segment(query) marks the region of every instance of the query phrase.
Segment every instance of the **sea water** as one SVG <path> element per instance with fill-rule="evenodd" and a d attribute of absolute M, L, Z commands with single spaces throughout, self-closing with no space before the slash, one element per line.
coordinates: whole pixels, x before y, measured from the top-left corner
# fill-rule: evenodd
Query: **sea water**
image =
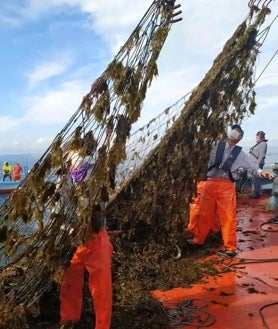
<path fill-rule="evenodd" d="M 5 161 L 12 165 L 12 166 L 17 162 L 21 165 L 23 169 L 26 173 L 32 168 L 35 163 L 39 158 L 38 156 L 30 154 L 26 154 L 16 155 L 12 154 L 14 155 L 0 155 L 0 171 L 2 172 L 2 166 Z M 0 194 L 0 206 L 1 206 L 9 195 L 10 194 Z M 2 182 L 2 173 L 0 175 L 0 179 Z"/>
<path fill-rule="evenodd" d="M 265 164 L 264 169 L 265 170 L 271 171 L 272 170 L 272 166 L 274 163 L 278 163 L 278 146 L 276 146 L 268 145 L 268 148 L 265 160 Z M 249 149 L 251 148 L 243 147 L 243 151 L 248 154 L 249 154 Z"/>

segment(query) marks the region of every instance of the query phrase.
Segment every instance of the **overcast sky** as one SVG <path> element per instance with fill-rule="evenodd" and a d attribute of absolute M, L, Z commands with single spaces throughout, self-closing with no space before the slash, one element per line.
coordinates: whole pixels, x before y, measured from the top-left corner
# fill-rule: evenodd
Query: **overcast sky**
<path fill-rule="evenodd" d="M 104 70 L 134 29 L 153 1 L 147 0 L 134 1 L 126 0 L 14 0 L 0 2 L 0 25 L 1 57 L 0 74 L 1 83 L 0 94 L 0 154 L 34 153 L 42 154 L 79 106 L 84 95 L 88 93 L 91 84 Z M 218 55 L 226 41 L 249 13 L 248 0 L 176 0 L 181 6 L 183 21 L 173 25 L 158 61 L 159 76 L 155 79 L 147 94 L 139 124 L 143 125 L 198 85 L 212 65 L 214 58 Z M 255 115 L 245 120 L 243 127 L 245 131 L 245 137 L 241 144 L 253 146 L 255 133 L 259 130 L 264 130 L 271 143 L 278 146 L 278 53 L 268 66 L 278 47 L 277 37 L 278 33 L 278 2 L 273 0 L 270 6 L 272 13 L 267 18 L 265 26 L 272 24 L 261 51 L 256 72 L 257 78 L 268 64 L 264 73 L 258 80 L 256 87 L 258 108 Z"/>

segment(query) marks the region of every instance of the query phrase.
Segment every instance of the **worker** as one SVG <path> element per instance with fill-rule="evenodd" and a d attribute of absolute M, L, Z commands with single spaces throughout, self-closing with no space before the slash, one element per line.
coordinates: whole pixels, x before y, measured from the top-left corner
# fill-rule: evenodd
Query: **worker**
<path fill-rule="evenodd" d="M 23 170 L 21 165 L 20 165 L 17 161 L 13 167 L 13 180 L 16 181 L 20 181 L 21 179 L 22 174 Z"/>
<path fill-rule="evenodd" d="M 71 259 L 69 267 L 65 271 L 60 289 L 60 319 L 61 329 L 74 328 L 74 324 L 79 322 L 81 316 L 82 302 L 82 294 L 84 282 L 84 271 L 87 270 L 89 276 L 88 279 L 89 289 L 92 295 L 95 314 L 95 329 L 110 329 L 112 310 L 112 279 L 111 270 L 112 246 L 105 225 L 106 220 L 99 205 L 93 209 L 91 220 L 92 226 L 92 235 L 88 242 L 82 245 L 78 246 Z"/>
<path fill-rule="evenodd" d="M 222 237 L 225 249 L 224 251 L 227 256 L 232 257 L 236 255 L 237 244 L 236 239 L 236 227 L 237 223 L 236 212 L 236 201 L 235 180 L 239 167 L 246 169 L 249 173 L 258 177 L 273 178 L 272 174 L 259 168 L 256 164 L 252 162 L 247 154 L 242 151 L 242 148 L 236 145 L 243 137 L 244 133 L 242 129 L 239 125 L 233 125 L 228 133 L 228 138 L 224 141 L 219 142 L 212 148 L 208 165 L 207 180 L 203 188 L 200 200 L 198 219 L 198 224 L 195 230 L 193 239 L 188 239 L 187 242 L 192 245 L 201 245 L 205 242 L 206 238 L 212 227 L 215 227 L 215 221 L 219 219 Z"/>
<path fill-rule="evenodd" d="M 12 167 L 6 160 L 3 164 L 2 168 L 3 178 L 2 180 L 5 181 L 6 178 L 8 177 L 11 182 L 12 178 Z"/>
<path fill-rule="evenodd" d="M 250 159 L 259 166 L 259 168 L 263 169 L 265 163 L 265 159 L 267 151 L 267 144 L 268 140 L 266 139 L 265 138 L 265 133 L 262 131 L 258 131 L 256 134 L 256 144 L 250 148 L 249 153 Z M 260 198 L 261 194 L 262 179 L 260 177 L 252 176 L 252 194 L 248 197 L 253 198 Z"/>
<path fill-rule="evenodd" d="M 82 181 L 83 181 L 87 180 L 93 168 L 95 161 L 95 157 L 94 153 L 85 156 L 81 156 L 78 150 L 67 150 L 69 151 L 65 151 L 65 154 L 64 158 L 66 163 L 69 168 L 70 175 L 72 180 L 73 184 L 76 185 Z"/>

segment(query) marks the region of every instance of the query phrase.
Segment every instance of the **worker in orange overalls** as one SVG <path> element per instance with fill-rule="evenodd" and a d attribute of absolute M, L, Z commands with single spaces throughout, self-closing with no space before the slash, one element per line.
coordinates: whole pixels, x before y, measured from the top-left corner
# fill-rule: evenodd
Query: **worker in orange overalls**
<path fill-rule="evenodd" d="M 201 245 L 205 242 L 206 238 L 212 227 L 214 226 L 218 214 L 225 251 L 228 256 L 232 257 L 236 255 L 237 244 L 236 237 L 236 227 L 237 223 L 236 212 L 236 194 L 234 181 L 236 180 L 239 168 L 244 168 L 251 174 L 257 177 L 273 178 L 272 174 L 261 169 L 251 161 L 248 155 L 242 151 L 241 147 L 235 146 L 242 138 L 244 133 L 239 125 L 233 125 L 229 131 L 227 140 L 218 142 L 211 151 L 207 174 L 207 180 L 203 188 L 199 203 L 198 223 L 197 227 L 194 231 L 194 238 L 187 240 L 189 244 Z"/>
<path fill-rule="evenodd" d="M 96 317 L 95 322 L 95 329 L 110 329 L 112 313 L 112 279 L 111 270 L 112 246 L 105 225 L 105 218 L 100 208 L 96 206 L 92 214 L 92 228 L 93 232 L 89 241 L 83 245 L 78 246 L 70 262 L 70 266 L 65 271 L 62 283 L 60 289 L 60 320 L 61 328 L 72 328 L 72 325 L 80 320 L 82 305 L 82 295 L 84 280 L 84 274 L 85 268 L 88 272 L 89 276 L 88 282 L 93 301 L 94 309 Z"/>
<path fill-rule="evenodd" d="M 15 163 L 15 165 L 13 167 L 13 180 L 16 181 L 20 181 L 21 179 L 21 177 L 23 170 L 20 164 L 19 163 Z"/>

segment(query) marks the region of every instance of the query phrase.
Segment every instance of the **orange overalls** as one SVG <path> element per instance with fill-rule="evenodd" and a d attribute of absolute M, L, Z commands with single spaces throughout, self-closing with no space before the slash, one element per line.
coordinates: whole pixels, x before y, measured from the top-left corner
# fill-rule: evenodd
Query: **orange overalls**
<path fill-rule="evenodd" d="M 198 233 L 200 221 L 199 220 L 200 200 L 204 187 L 206 183 L 206 180 L 202 180 L 197 183 L 197 189 L 196 194 L 193 198 L 192 201 L 189 205 L 189 222 L 187 227 L 187 231 L 195 235 Z M 212 224 L 212 226 L 209 230 L 217 234 L 220 230 L 219 222 L 220 221 L 216 220 L 210 224 Z"/>
<path fill-rule="evenodd" d="M 22 168 L 19 164 L 15 164 L 13 168 L 13 180 L 15 181 L 19 181 L 21 178 Z"/>
<path fill-rule="evenodd" d="M 208 234 L 212 227 L 215 227 L 216 218 L 215 217 L 216 209 L 217 211 L 220 223 L 223 242 L 226 250 L 237 250 L 236 231 L 237 220 L 236 217 L 236 199 L 235 184 L 230 179 L 216 178 L 208 178 L 204 187 L 202 195 L 200 199 L 199 212 L 199 220 L 201 224 L 195 232 L 193 242 L 197 244 L 203 244 L 205 241 Z"/>
<path fill-rule="evenodd" d="M 187 227 L 187 231 L 190 233 L 195 233 L 196 225 L 198 225 L 199 204 L 200 200 L 200 196 L 204 187 L 205 183 L 206 182 L 202 180 L 197 183 L 197 188 L 196 195 L 192 198 L 192 202 L 189 205 L 189 212 L 190 210 L 189 217 L 189 222 Z"/>
<path fill-rule="evenodd" d="M 65 271 L 63 281 L 60 290 L 60 323 L 63 324 L 69 321 L 77 322 L 80 320 L 82 305 L 82 295 L 84 280 L 84 270 L 87 269 L 89 276 L 89 289 L 92 295 L 95 314 L 96 316 L 95 329 L 110 329 L 112 310 L 112 286 L 111 263 L 112 253 L 113 249 L 106 229 L 102 229 L 99 233 L 94 233 L 89 241 L 85 244 L 78 247 L 71 260 L 70 265 Z"/>

